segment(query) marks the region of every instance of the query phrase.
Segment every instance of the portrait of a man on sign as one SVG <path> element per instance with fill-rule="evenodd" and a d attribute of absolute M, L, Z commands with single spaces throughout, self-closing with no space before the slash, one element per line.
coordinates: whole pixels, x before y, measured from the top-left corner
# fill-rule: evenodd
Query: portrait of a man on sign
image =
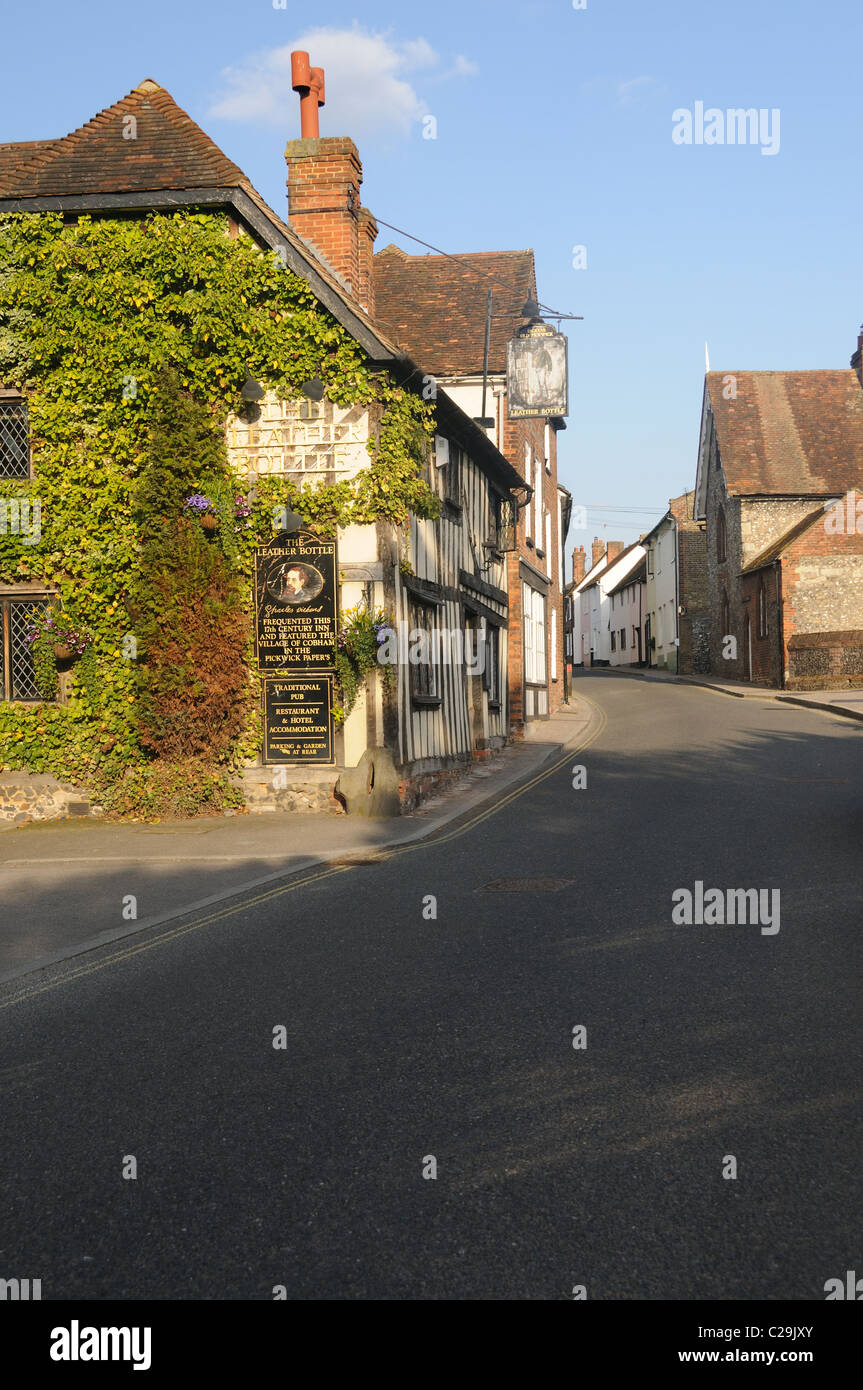
<path fill-rule="evenodd" d="M 545 335 L 516 337 L 507 344 L 508 389 L 510 413 L 517 416 L 567 414 L 567 369 L 566 340 L 563 335 L 551 332 Z"/>
<path fill-rule="evenodd" d="M 297 605 L 312 601 L 320 592 L 324 583 L 323 577 L 314 566 L 289 560 L 276 565 L 267 577 L 267 589 L 279 603 Z"/>

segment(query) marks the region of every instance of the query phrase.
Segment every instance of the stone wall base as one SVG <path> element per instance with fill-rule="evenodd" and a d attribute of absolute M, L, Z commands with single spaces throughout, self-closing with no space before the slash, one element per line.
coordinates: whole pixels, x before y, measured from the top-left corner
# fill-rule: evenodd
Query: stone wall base
<path fill-rule="evenodd" d="M 30 774 L 19 772 L 0 774 L 0 826 L 21 825 L 36 821 L 62 819 L 73 816 L 104 815 L 101 807 L 91 805 L 88 795 L 67 784 L 62 784 L 48 774 Z"/>
<path fill-rule="evenodd" d="M 249 814 L 264 814 L 278 812 L 286 812 L 341 815 L 345 813 L 342 804 L 334 797 L 334 789 L 342 768 L 313 769 L 283 768 L 272 766 L 247 768 L 243 771 L 240 784 Z"/>

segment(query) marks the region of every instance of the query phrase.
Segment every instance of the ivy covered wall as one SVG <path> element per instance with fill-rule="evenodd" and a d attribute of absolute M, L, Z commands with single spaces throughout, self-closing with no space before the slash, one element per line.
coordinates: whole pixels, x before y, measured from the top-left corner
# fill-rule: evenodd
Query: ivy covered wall
<path fill-rule="evenodd" d="M 279 507 L 290 507 L 326 535 L 343 526 L 437 515 L 438 501 L 422 476 L 434 427 L 434 407 L 370 366 L 358 344 L 316 300 L 305 283 L 247 236 L 230 236 L 227 219 L 211 213 L 80 220 L 69 224 L 53 213 L 0 216 L 0 386 L 20 388 L 28 402 L 34 471 L 31 481 L 0 480 L 3 497 L 41 501 L 41 537 L 0 534 L 0 585 L 36 583 L 56 591 L 69 616 L 92 636 L 92 658 L 71 668 L 64 704 L 0 704 L 0 768 L 45 771 L 91 790 L 111 812 L 130 814 L 189 814 L 232 798 L 224 772 L 249 759 L 259 745 L 259 689 L 252 656 L 251 564 L 254 547 L 271 539 Z M 205 413 L 222 448 L 188 444 L 172 461 L 177 487 L 206 495 L 218 506 L 219 524 L 214 539 L 248 614 L 247 693 L 242 729 L 216 757 L 200 757 L 192 779 L 183 761 L 154 752 L 142 671 L 148 657 L 135 629 L 177 623 L 179 610 L 165 591 L 164 614 L 141 564 L 155 533 L 178 497 L 159 500 L 146 471 L 155 467 L 153 441 L 167 367 L 177 387 Z M 241 495 L 248 483 L 231 473 L 223 448 L 225 421 L 243 408 L 240 391 L 247 372 L 285 399 L 295 400 L 307 379 L 320 377 L 329 399 L 343 407 L 362 405 L 381 423 L 369 443 L 369 467 L 356 478 L 321 487 L 262 476 L 250 498 Z M 142 618 L 142 594 L 150 607 Z"/>

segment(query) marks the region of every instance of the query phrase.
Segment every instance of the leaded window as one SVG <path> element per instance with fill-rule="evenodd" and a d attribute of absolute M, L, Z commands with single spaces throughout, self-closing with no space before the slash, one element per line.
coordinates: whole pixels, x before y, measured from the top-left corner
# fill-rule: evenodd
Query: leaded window
<path fill-rule="evenodd" d="M 25 597 L 0 597 L 0 618 L 2 622 L 2 642 L 0 646 L 0 695 L 3 701 L 41 701 L 43 697 L 36 683 L 31 647 L 27 637 L 34 611 L 48 609 L 49 598 L 37 598 L 29 595 Z"/>
<path fill-rule="evenodd" d="M 27 479 L 30 475 L 30 462 L 29 431 L 27 405 L 23 399 L 0 396 L 0 477 L 4 478 Z"/>

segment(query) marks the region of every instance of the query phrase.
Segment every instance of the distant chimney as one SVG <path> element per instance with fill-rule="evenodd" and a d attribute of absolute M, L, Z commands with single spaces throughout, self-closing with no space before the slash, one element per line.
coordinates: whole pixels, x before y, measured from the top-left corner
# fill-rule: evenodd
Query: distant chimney
<path fill-rule="evenodd" d="M 856 352 L 853 355 L 850 362 L 851 367 L 855 370 L 862 387 L 863 387 L 863 327 L 862 325 L 858 337 L 858 344 Z"/>
<path fill-rule="evenodd" d="M 592 546 L 591 568 L 595 567 L 601 560 L 605 553 L 605 542 L 598 538 L 594 538 Z"/>
<path fill-rule="evenodd" d="M 609 563 L 618 557 L 626 547 L 622 541 L 609 541 L 607 547 L 607 552 Z"/>
<path fill-rule="evenodd" d="M 302 139 L 287 142 L 285 155 L 288 166 L 289 219 L 292 226 L 344 280 L 350 292 L 370 316 L 374 316 L 373 249 L 378 230 L 374 217 L 361 206 L 360 190 L 364 175 L 356 144 L 348 137 L 319 137 L 318 108 L 324 104 L 324 70 L 310 67 L 308 53 L 292 52 L 292 86 L 300 93 Z"/>
<path fill-rule="evenodd" d="M 586 555 L 583 545 L 574 549 L 572 558 L 573 572 L 573 581 L 577 586 L 585 576 L 586 568 Z"/>

